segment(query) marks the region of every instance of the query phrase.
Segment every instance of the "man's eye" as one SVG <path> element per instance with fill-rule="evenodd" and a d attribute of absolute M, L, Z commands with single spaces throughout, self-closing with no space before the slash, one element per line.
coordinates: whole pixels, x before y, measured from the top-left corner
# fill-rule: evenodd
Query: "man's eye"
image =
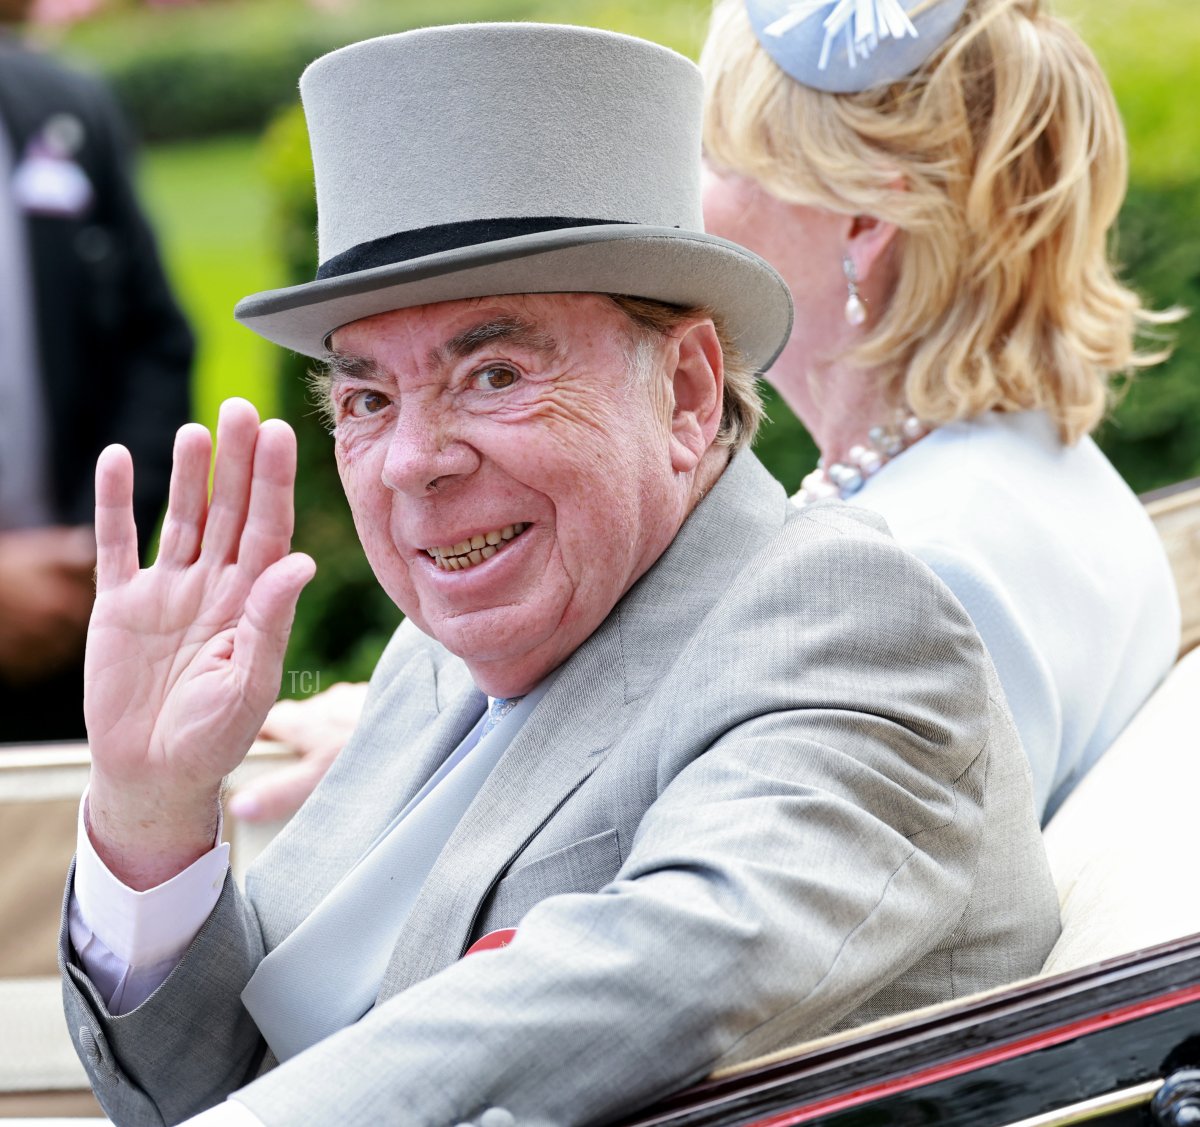
<path fill-rule="evenodd" d="M 367 417 L 378 413 L 386 408 L 391 402 L 388 396 L 380 392 L 372 390 L 363 390 L 354 393 L 347 397 L 343 404 L 346 414 L 358 418 Z"/>
<path fill-rule="evenodd" d="M 473 373 L 472 382 L 477 389 L 486 391 L 503 390 L 513 385 L 519 378 L 518 373 L 511 368 L 500 366 L 490 366 Z"/>

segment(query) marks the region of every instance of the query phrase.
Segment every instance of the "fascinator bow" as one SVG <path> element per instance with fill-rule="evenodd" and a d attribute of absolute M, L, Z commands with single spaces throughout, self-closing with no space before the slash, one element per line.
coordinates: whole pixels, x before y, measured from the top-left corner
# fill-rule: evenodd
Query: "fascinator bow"
<path fill-rule="evenodd" d="M 837 93 L 857 92 L 904 77 L 917 69 L 954 30 L 967 0 L 746 0 L 747 11 L 759 42 L 783 70 L 802 84 Z M 840 38 L 845 43 L 845 51 L 834 51 Z"/>

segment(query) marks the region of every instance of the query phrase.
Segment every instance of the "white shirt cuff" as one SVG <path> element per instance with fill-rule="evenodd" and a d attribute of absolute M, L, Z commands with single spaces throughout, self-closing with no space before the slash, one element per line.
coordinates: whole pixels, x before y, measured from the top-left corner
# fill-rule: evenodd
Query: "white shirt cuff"
<path fill-rule="evenodd" d="M 129 888 L 110 872 L 96 852 L 86 828 L 86 791 L 79 809 L 74 894 L 83 920 L 97 940 L 117 959 L 132 968 L 181 958 L 217 903 L 229 865 L 229 844 L 220 842 L 223 826 L 219 818 L 214 848 L 176 876 L 154 888 L 140 892 Z"/>

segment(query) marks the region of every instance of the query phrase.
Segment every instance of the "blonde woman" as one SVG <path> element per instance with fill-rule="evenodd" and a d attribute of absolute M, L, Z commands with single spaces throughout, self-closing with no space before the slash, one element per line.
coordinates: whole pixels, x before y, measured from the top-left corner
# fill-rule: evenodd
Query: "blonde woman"
<path fill-rule="evenodd" d="M 794 334 L 767 377 L 810 430 L 824 456 L 795 499 L 801 504 L 835 496 L 882 512 L 897 538 L 938 573 L 968 610 L 993 656 L 1030 761 L 1038 807 L 1047 816 L 1105 750 L 1173 663 L 1179 640 L 1179 607 L 1165 553 L 1139 503 L 1089 437 L 1109 406 L 1111 377 L 1153 360 L 1134 351 L 1138 326 L 1156 320 L 1114 276 L 1106 248 L 1125 190 L 1124 134 L 1111 91 L 1093 55 L 1067 26 L 1030 0 L 720 0 L 700 62 L 706 76 L 707 227 L 771 260 L 789 284 L 797 307 Z M 314 785 L 353 727 L 363 689 L 344 687 L 322 707 L 281 703 L 265 730 L 306 749 L 304 762 L 235 797 L 235 811 L 256 819 L 291 812 Z"/>
<path fill-rule="evenodd" d="M 823 456 L 795 499 L 800 504 L 835 496 L 883 513 L 896 537 L 936 571 L 969 611 L 995 662 L 1029 757 L 1038 801 L 1046 817 L 1097 760 L 1172 664 L 1179 641 L 1179 606 L 1165 554 L 1141 505 L 1089 437 L 1109 407 L 1111 377 L 1151 361 L 1133 348 L 1137 328 L 1156 319 L 1115 277 L 1106 252 L 1126 183 L 1126 144 L 1113 95 L 1095 59 L 1076 34 L 1035 0 L 885 0 L 789 3 L 781 0 L 721 0 L 700 61 L 706 78 L 707 228 L 761 253 L 781 271 L 796 300 L 796 330 L 767 377 L 810 430 Z"/>

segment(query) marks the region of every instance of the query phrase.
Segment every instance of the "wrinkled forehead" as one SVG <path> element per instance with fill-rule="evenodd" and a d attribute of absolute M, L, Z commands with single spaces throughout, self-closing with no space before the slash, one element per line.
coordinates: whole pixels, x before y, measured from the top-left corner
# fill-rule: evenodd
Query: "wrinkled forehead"
<path fill-rule="evenodd" d="M 330 336 L 333 354 L 378 357 L 381 351 L 399 348 L 410 349 L 427 357 L 430 362 L 451 362 L 489 345 L 508 346 L 547 355 L 564 354 L 599 332 L 619 336 L 626 326 L 622 314 L 607 295 L 580 293 L 498 295 L 436 303 L 377 314 L 342 326 Z"/>

